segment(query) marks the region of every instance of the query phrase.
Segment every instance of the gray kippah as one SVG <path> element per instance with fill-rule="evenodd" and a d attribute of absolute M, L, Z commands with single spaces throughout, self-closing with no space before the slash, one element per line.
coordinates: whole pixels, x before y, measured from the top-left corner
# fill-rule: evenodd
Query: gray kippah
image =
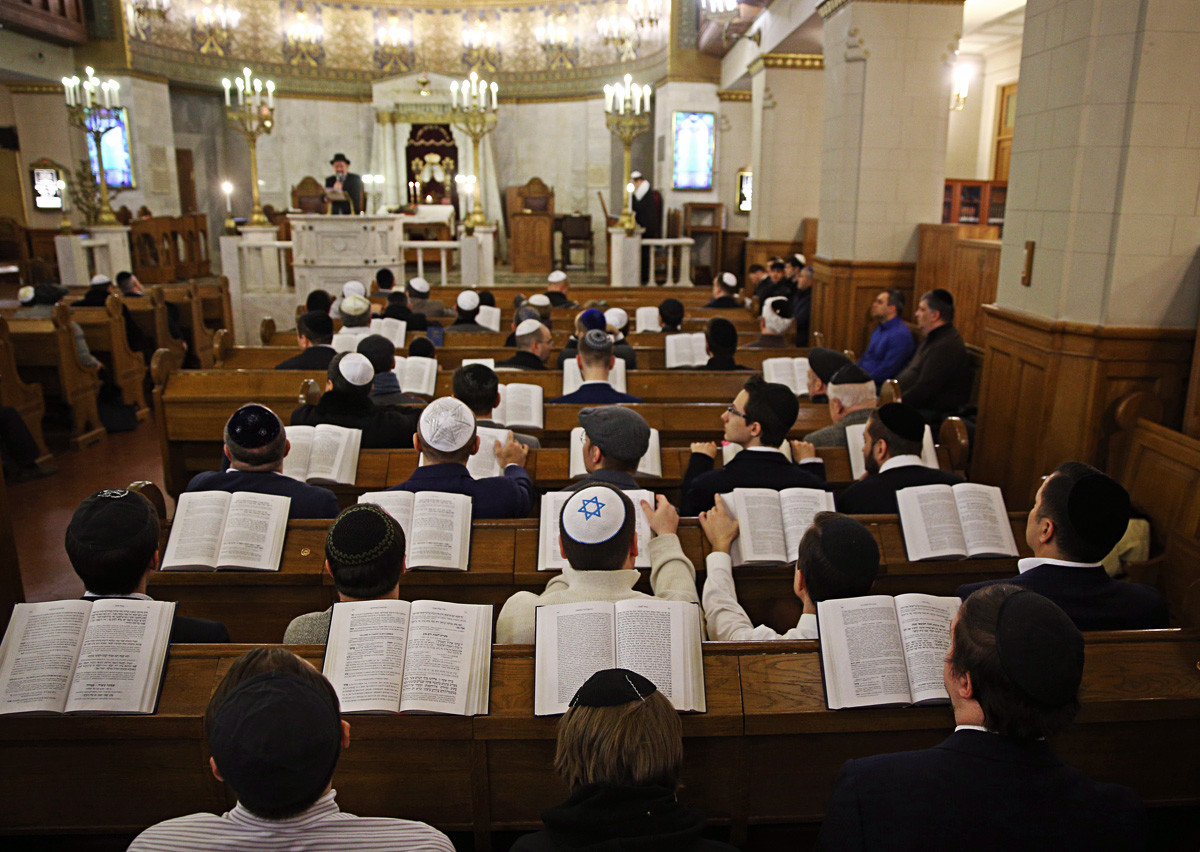
<path fill-rule="evenodd" d="M 612 340 L 606 332 L 596 329 L 589 329 L 580 342 L 580 348 L 584 348 L 595 351 L 604 351 L 612 348 Z"/>
<path fill-rule="evenodd" d="M 604 406 L 584 408 L 579 411 L 578 420 L 592 444 L 596 446 L 606 455 L 618 460 L 632 463 L 639 461 L 647 451 L 651 430 L 646 420 L 636 412 L 619 405 Z"/>

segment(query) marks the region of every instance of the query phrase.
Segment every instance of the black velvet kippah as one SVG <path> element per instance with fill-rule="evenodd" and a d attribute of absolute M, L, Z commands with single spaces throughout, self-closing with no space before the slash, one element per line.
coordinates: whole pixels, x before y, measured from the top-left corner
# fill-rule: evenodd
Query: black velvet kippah
<path fill-rule="evenodd" d="M 258 449 L 267 445 L 277 438 L 283 428 L 281 421 L 270 409 L 258 404 L 249 404 L 240 408 L 231 416 L 228 426 L 228 433 L 236 445 L 248 449 Z"/>
<path fill-rule="evenodd" d="M 1074 700 L 1081 682 L 1084 663 L 1084 641 L 1080 631 L 1062 609 L 1050 600 L 1032 591 L 1023 590 L 1003 600 L 998 611 L 996 629 L 996 648 L 1002 668 L 1019 690 L 1029 698 L 1047 707 L 1058 707 Z"/>
<path fill-rule="evenodd" d="M 326 313 L 318 311 L 312 311 L 304 314 L 299 318 L 300 324 L 316 336 L 328 336 L 334 334 L 334 329 L 333 322 L 330 316 Z"/>
<path fill-rule="evenodd" d="M 680 324 L 684 317 L 685 310 L 681 301 L 672 297 L 663 300 L 659 307 L 659 314 L 664 323 L 672 326 L 676 326 Z"/>
<path fill-rule="evenodd" d="M 831 380 L 834 374 L 843 367 L 853 363 L 843 353 L 823 347 L 812 347 L 809 352 L 808 361 L 810 369 L 822 382 L 827 383 Z"/>
<path fill-rule="evenodd" d="M 821 548 L 826 559 L 842 574 L 851 578 L 873 581 L 878 572 L 880 557 L 879 547 L 874 537 L 866 527 L 854 518 L 839 514 L 827 520 L 821 529 Z"/>
<path fill-rule="evenodd" d="M 736 327 L 728 320 L 722 317 L 714 319 L 709 323 L 709 339 L 710 347 L 727 350 L 736 349 L 738 338 Z"/>
<path fill-rule="evenodd" d="M 67 528 L 65 537 L 68 548 L 107 550 L 119 545 L 135 547 L 139 544 L 157 545 L 159 532 L 158 518 L 151 504 L 139 494 L 123 489 L 109 489 L 95 493 L 84 500 L 76 510 Z"/>
<path fill-rule="evenodd" d="M 864 370 L 856 364 L 848 364 L 837 371 L 828 382 L 829 385 L 860 384 L 871 381 L 871 376 Z"/>
<path fill-rule="evenodd" d="M 1106 475 L 1096 473 L 1082 476 L 1071 488 L 1067 502 L 1067 513 L 1070 526 L 1083 541 L 1101 547 L 1107 552 L 1119 542 L 1127 528 L 1131 512 L 1130 497 L 1122 486 Z"/>
<path fill-rule="evenodd" d="M 883 424 L 900 438 L 911 441 L 921 441 L 924 435 L 925 423 L 916 411 L 903 403 L 888 403 L 876 409 L 876 415 Z"/>
<path fill-rule="evenodd" d="M 767 300 L 766 306 L 769 311 L 777 316 L 788 320 L 794 316 L 794 311 L 791 303 L 787 298 L 779 297 L 774 297 Z"/>
<path fill-rule="evenodd" d="M 385 336 L 377 334 L 370 334 L 362 337 L 357 344 L 356 351 L 369 359 L 376 373 L 385 372 L 391 369 L 395 355 L 395 344 Z"/>
<path fill-rule="evenodd" d="M 355 566 L 373 561 L 393 550 L 399 550 L 399 557 L 403 557 L 404 543 L 400 526 L 388 513 L 377 505 L 364 503 L 350 507 L 340 514 L 328 532 L 325 546 L 327 560 L 342 566 Z"/>
<path fill-rule="evenodd" d="M 929 292 L 936 298 L 950 305 L 954 305 L 954 299 L 952 294 L 948 290 L 941 288 L 937 288 Z"/>
<path fill-rule="evenodd" d="M 622 705 L 638 700 L 643 700 L 656 691 L 656 686 L 650 680 L 635 672 L 627 669 L 614 668 L 596 672 L 579 688 L 570 702 L 570 706 L 601 707 Z"/>

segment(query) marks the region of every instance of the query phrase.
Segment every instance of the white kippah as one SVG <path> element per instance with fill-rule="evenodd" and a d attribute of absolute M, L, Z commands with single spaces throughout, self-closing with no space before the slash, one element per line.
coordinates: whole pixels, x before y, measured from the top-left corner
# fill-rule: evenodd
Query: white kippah
<path fill-rule="evenodd" d="M 630 175 L 631 179 L 638 179 L 643 178 L 643 174 L 637 170 L 633 170 Z"/>
<path fill-rule="evenodd" d="M 474 432 L 476 422 L 473 414 L 466 404 L 453 397 L 443 397 L 435 400 L 425 407 L 419 419 L 418 426 L 420 435 L 425 444 L 440 452 L 454 452 L 464 447 Z"/>
<path fill-rule="evenodd" d="M 721 282 L 727 287 L 737 287 L 737 278 L 733 273 L 727 272 L 723 272 L 721 276 Z"/>
<path fill-rule="evenodd" d="M 351 316 L 359 316 L 369 311 L 371 306 L 369 300 L 361 295 L 355 294 L 351 294 L 344 297 L 339 306 L 339 310 L 344 313 Z"/>
<path fill-rule="evenodd" d="M 780 317 L 775 309 L 780 302 L 786 302 L 786 297 L 782 296 L 775 296 L 767 299 L 763 302 L 761 314 L 762 318 Z"/>
<path fill-rule="evenodd" d="M 564 505 L 561 518 L 561 531 L 575 541 L 585 544 L 597 544 L 610 540 L 623 526 L 626 516 L 624 503 L 612 489 L 600 486 L 592 486 L 575 491 Z"/>
<path fill-rule="evenodd" d="M 375 372 L 371 363 L 365 355 L 355 352 L 346 354 L 340 361 L 338 365 L 339 373 L 352 385 L 360 387 L 370 384 L 373 380 Z"/>
<path fill-rule="evenodd" d="M 623 308 L 615 307 L 607 310 L 604 315 L 607 324 L 612 327 L 619 330 L 625 327 L 628 322 L 628 314 Z"/>
<path fill-rule="evenodd" d="M 459 309 L 466 311 L 476 310 L 480 304 L 480 299 L 478 293 L 472 290 L 463 290 L 458 296 L 456 302 Z"/>
<path fill-rule="evenodd" d="M 800 253 L 796 253 L 793 257 L 798 262 L 801 267 L 803 267 L 807 265 L 805 256 Z"/>
<path fill-rule="evenodd" d="M 547 281 L 551 283 L 557 283 L 567 279 L 566 273 L 560 270 L 554 270 L 548 276 Z"/>
<path fill-rule="evenodd" d="M 414 292 L 423 293 L 430 293 L 430 285 L 423 277 L 415 277 L 409 280 L 409 286 Z"/>
<path fill-rule="evenodd" d="M 33 286 L 25 285 L 18 290 L 18 299 L 20 303 L 25 304 L 30 302 L 34 299 L 35 291 Z"/>
<path fill-rule="evenodd" d="M 550 306 L 551 302 L 547 295 L 539 293 L 534 295 L 528 300 L 528 304 L 535 307 L 545 307 Z"/>
<path fill-rule="evenodd" d="M 91 278 L 90 283 L 91 285 L 110 284 L 112 283 L 108 275 L 100 274 L 96 274 Z"/>
<path fill-rule="evenodd" d="M 533 318 L 529 318 L 522 321 L 517 327 L 514 333 L 517 337 L 532 333 L 538 329 L 543 324 L 537 319 Z"/>
<path fill-rule="evenodd" d="M 342 291 L 343 297 L 348 297 L 352 295 L 365 296 L 366 292 L 365 286 L 362 282 L 355 280 L 349 280 L 343 286 Z"/>

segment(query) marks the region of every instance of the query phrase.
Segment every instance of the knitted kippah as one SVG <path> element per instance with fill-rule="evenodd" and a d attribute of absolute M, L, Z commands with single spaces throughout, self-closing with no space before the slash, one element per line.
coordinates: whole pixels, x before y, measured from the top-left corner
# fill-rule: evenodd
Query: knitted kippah
<path fill-rule="evenodd" d="M 347 509 L 337 518 L 327 534 L 325 545 L 326 557 L 330 563 L 342 566 L 357 566 L 376 560 L 388 553 L 398 549 L 403 557 L 404 544 L 400 526 L 389 514 L 377 505 L 364 503 L 355 505 Z"/>

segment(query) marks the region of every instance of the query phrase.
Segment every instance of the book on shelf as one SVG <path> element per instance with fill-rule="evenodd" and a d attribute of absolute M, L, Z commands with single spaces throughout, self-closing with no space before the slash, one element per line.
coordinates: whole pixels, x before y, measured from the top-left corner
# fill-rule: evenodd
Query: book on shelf
<path fill-rule="evenodd" d="M 390 514 L 400 525 L 405 535 L 407 570 L 467 571 L 469 566 L 472 508 L 471 496 L 437 491 L 412 492 L 397 490 L 365 493 L 359 497 L 358 502 L 378 505 Z"/>
<path fill-rule="evenodd" d="M 662 328 L 658 308 L 654 306 L 643 306 L 637 308 L 635 314 L 635 327 L 637 333 L 657 332 L 661 332 Z"/>
<path fill-rule="evenodd" d="M 494 370 L 495 368 L 495 358 L 463 358 L 461 362 L 460 366 L 468 366 L 474 364 L 482 365 Z"/>
<path fill-rule="evenodd" d="M 110 599 L 71 600 L 16 604 L 0 647 L 0 714 L 154 714 L 159 694 L 176 603 L 114 597 Z"/>
<path fill-rule="evenodd" d="M 397 378 L 402 392 L 426 396 L 431 396 L 435 395 L 438 364 L 436 358 L 416 356 L 397 356 L 393 371 Z"/>
<path fill-rule="evenodd" d="M 796 487 L 778 491 L 764 488 L 736 488 L 731 492 L 721 496 L 729 513 L 739 521 L 739 533 L 731 548 L 731 562 L 734 566 L 745 565 L 780 565 L 794 563 L 797 557 L 799 543 L 819 511 L 835 511 L 834 495 L 821 489 Z"/>
<path fill-rule="evenodd" d="M 960 598 L 913 594 L 895 596 L 877 595 L 821 601 L 817 605 L 823 675 L 828 709 L 949 703 L 949 696 L 944 686 L 943 664 L 950 645 L 950 626 L 961 603 Z"/>
<path fill-rule="evenodd" d="M 310 483 L 354 485 L 356 479 L 362 434 L 362 430 L 342 427 L 331 424 L 320 424 L 316 426 L 285 426 L 286 437 L 291 446 L 283 462 L 283 475 Z"/>
<path fill-rule="evenodd" d="M 867 424 L 853 424 L 845 427 L 852 479 L 856 481 L 864 475 L 866 471 L 862 450 L 863 444 L 863 437 Z M 926 424 L 923 436 L 920 457 L 923 465 L 932 469 L 940 468 L 931 428 Z"/>
<path fill-rule="evenodd" d="M 538 571 L 564 570 L 568 565 L 566 558 L 561 554 L 559 541 L 561 508 L 574 492 L 548 492 L 541 499 L 539 527 Z M 636 568 L 651 568 L 648 546 L 653 534 L 645 514 L 640 504 L 643 499 L 654 507 L 656 498 L 650 490 L 639 489 L 622 492 L 631 500 L 634 514 L 638 551 L 634 564 Z"/>
<path fill-rule="evenodd" d="M 997 557 L 1017 557 L 1018 551 L 1001 490 L 995 486 L 964 482 L 952 486 L 937 484 L 905 488 L 897 492 L 897 502 L 907 556 L 910 561 Z"/>
<path fill-rule="evenodd" d="M 659 430 L 651 427 L 647 450 L 638 463 L 635 475 L 662 478 L 662 473 L 660 435 Z M 573 478 L 583 477 L 587 475 L 583 454 L 583 438 L 586 431 L 581 427 L 572 427 L 569 439 L 569 476 Z"/>
<path fill-rule="evenodd" d="M 536 611 L 534 715 L 541 716 L 565 713 L 576 690 L 597 671 L 613 668 L 626 668 L 649 678 L 678 711 L 706 712 L 700 607 L 694 602 L 636 598 L 612 602 L 590 602 L 539 606 Z"/>
<path fill-rule="evenodd" d="M 185 493 L 179 497 L 161 567 L 162 571 L 185 570 L 234 570 L 279 571 L 291 499 L 285 496 L 245 492 L 204 491 Z"/>
<path fill-rule="evenodd" d="M 563 371 L 562 394 L 566 395 L 572 393 L 582 385 L 583 381 L 579 365 L 575 359 L 569 359 L 563 363 Z M 610 372 L 608 380 L 610 385 L 616 390 L 622 393 L 627 393 L 627 373 L 626 362 L 621 358 L 615 358 L 614 364 Z"/>
<path fill-rule="evenodd" d="M 684 367 L 704 367 L 708 360 L 707 346 L 704 334 L 700 332 L 693 333 L 678 333 L 667 336 L 664 341 L 665 367 L 669 369 Z"/>
<path fill-rule="evenodd" d="M 497 386 L 501 402 L 493 410 L 491 419 L 512 429 L 544 429 L 544 389 L 539 385 L 528 383 L 502 383 Z"/>
<path fill-rule="evenodd" d="M 371 319 L 369 327 L 372 333 L 381 335 L 388 338 L 396 348 L 404 348 L 407 330 L 407 321 L 389 317 Z"/>
<path fill-rule="evenodd" d="M 723 441 L 721 448 L 722 464 L 726 465 L 746 447 L 736 442 Z M 789 462 L 794 460 L 792 454 L 790 442 L 786 438 L 778 448 Z"/>
<path fill-rule="evenodd" d="M 434 713 L 473 716 L 488 713 L 492 635 L 492 606 L 432 601 L 374 600 L 334 603 L 322 671 L 337 691 L 343 714 Z"/>
<path fill-rule="evenodd" d="M 765 358 L 762 362 L 762 372 L 764 380 L 771 383 L 777 383 L 786 385 L 798 396 L 808 393 L 808 373 L 809 369 L 807 357 L 800 357 L 783 357 Z"/>
<path fill-rule="evenodd" d="M 476 317 L 476 322 L 493 332 L 500 331 L 501 309 L 495 306 L 481 304 L 478 309 Z"/>

